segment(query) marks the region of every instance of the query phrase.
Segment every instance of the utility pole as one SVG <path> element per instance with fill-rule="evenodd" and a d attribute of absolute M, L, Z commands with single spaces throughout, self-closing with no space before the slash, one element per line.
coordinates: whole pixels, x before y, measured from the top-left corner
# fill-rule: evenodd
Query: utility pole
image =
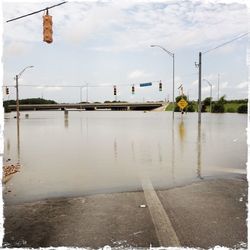
<path fill-rule="evenodd" d="M 201 121 L 201 78 L 202 70 L 201 72 L 202 62 L 202 54 L 203 53 L 199 52 L 199 61 L 198 65 L 199 69 L 199 82 L 198 97 L 198 122 L 200 125 Z"/>
<path fill-rule="evenodd" d="M 219 86 L 220 78 L 220 74 L 218 74 L 218 102 L 219 100 Z"/>
<path fill-rule="evenodd" d="M 172 96 L 173 102 L 173 108 L 172 117 L 174 120 L 174 114 L 175 104 L 174 106 L 175 100 L 174 92 L 175 90 L 174 91 L 175 85 L 175 57 L 174 53 L 172 53 L 173 63 L 173 98 Z M 171 56 L 171 53 L 170 54 Z"/>

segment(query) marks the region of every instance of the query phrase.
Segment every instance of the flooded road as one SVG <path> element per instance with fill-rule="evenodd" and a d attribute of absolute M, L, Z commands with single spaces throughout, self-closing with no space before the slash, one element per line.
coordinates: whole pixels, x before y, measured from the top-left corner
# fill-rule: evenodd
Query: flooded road
<path fill-rule="evenodd" d="M 4 192 L 4 200 L 6 204 L 18 203 L 53 197 L 78 196 L 87 194 L 124 191 L 142 190 L 141 176 L 147 176 L 151 181 L 154 188 L 167 188 L 185 184 L 208 177 L 228 177 L 238 174 L 246 174 L 247 150 L 247 115 L 239 114 L 202 114 L 202 123 L 199 128 L 197 113 L 184 114 L 176 113 L 173 121 L 171 112 L 89 111 L 69 111 L 67 116 L 63 111 L 31 111 L 21 113 L 20 128 L 20 160 L 18 155 L 16 119 L 14 119 L 15 113 L 5 114 L 5 145 L 4 162 L 10 158 L 12 164 L 20 161 L 21 169 L 6 185 L 6 189 L 12 192 Z"/>

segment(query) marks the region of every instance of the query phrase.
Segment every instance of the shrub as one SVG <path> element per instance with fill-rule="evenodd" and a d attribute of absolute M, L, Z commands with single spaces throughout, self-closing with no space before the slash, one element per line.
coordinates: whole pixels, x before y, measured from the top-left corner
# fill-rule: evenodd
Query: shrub
<path fill-rule="evenodd" d="M 186 112 L 195 112 L 195 110 L 194 106 L 192 102 L 190 102 L 189 105 L 188 105 L 186 110 L 188 111 Z"/>
<path fill-rule="evenodd" d="M 247 104 L 242 104 L 244 105 L 240 105 L 237 110 L 238 113 L 247 113 L 248 111 L 248 109 Z"/>
<path fill-rule="evenodd" d="M 215 113 L 224 113 L 225 111 L 225 109 L 223 103 L 219 102 L 215 102 L 212 106 L 212 112 Z"/>

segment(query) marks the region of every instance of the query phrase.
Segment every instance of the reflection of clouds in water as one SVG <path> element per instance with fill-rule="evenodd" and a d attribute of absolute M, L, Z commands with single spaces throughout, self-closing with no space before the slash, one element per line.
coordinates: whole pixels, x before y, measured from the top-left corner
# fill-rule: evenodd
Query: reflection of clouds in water
<path fill-rule="evenodd" d="M 142 144 L 141 147 L 141 152 L 140 150 L 141 156 L 141 162 L 144 163 L 150 163 L 151 166 L 152 162 L 152 156 L 151 154 L 152 152 L 149 145 Z"/>
<path fill-rule="evenodd" d="M 114 155 L 115 161 L 117 161 L 118 155 L 117 147 L 117 143 L 116 138 L 114 138 L 114 142 L 113 146 L 114 150 Z"/>
<path fill-rule="evenodd" d="M 162 161 L 162 153 L 161 146 L 158 142 L 158 155 L 159 159 L 158 157 L 160 164 Z"/>
<path fill-rule="evenodd" d="M 81 112 L 69 111 L 68 117 L 71 127 L 64 128 L 64 111 L 46 111 L 40 112 L 36 111 L 30 114 L 30 119 L 23 119 L 20 129 L 22 142 L 21 147 L 22 159 L 25 169 L 17 178 L 13 178 L 13 184 L 17 191 L 17 197 L 13 197 L 9 200 L 39 199 L 44 195 L 57 192 L 62 196 L 72 191 L 72 195 L 87 192 L 96 192 L 100 190 L 137 190 L 142 187 L 137 175 L 143 173 L 147 174 L 151 180 L 155 188 L 166 188 L 191 182 L 205 176 L 214 176 L 222 174 L 230 176 L 231 171 L 227 170 L 237 166 L 242 169 L 247 157 L 247 149 L 245 139 L 246 118 L 240 120 L 241 116 L 225 115 L 225 123 L 218 123 L 216 115 L 207 117 L 207 121 L 202 123 L 202 129 L 198 134 L 198 123 L 196 114 L 189 114 L 184 116 L 182 125 L 179 115 L 172 122 L 172 113 L 164 112 L 158 116 L 148 112 L 146 117 L 140 117 L 138 112 Z M 5 129 L 5 159 L 11 158 L 15 163 L 17 158 L 16 137 L 16 119 L 8 119 Z M 60 171 L 58 182 L 53 182 L 54 175 Z M 45 174 L 51 170 L 51 165 L 54 169 L 49 176 Z M 204 132 L 206 136 L 206 143 L 204 143 L 203 136 Z M 8 156 L 8 146 L 11 154 Z M 69 154 L 62 154 L 62 152 L 69 152 Z M 67 166 L 73 166 L 73 170 Z M 65 186 L 66 182 L 71 184 Z"/>
<path fill-rule="evenodd" d="M 132 159 L 136 162 L 135 153 L 134 145 L 134 141 L 131 142 L 132 155 Z"/>

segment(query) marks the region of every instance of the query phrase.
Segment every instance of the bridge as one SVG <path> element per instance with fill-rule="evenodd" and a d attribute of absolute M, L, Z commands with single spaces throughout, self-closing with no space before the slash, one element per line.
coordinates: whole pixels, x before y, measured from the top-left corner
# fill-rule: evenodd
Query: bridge
<path fill-rule="evenodd" d="M 161 102 L 148 102 L 146 103 L 88 103 L 66 104 L 23 104 L 19 105 L 19 109 L 23 111 L 26 110 L 66 110 L 70 109 L 89 110 L 152 110 L 163 106 L 167 103 Z M 12 111 L 16 111 L 16 105 L 8 105 L 8 109 Z"/>

